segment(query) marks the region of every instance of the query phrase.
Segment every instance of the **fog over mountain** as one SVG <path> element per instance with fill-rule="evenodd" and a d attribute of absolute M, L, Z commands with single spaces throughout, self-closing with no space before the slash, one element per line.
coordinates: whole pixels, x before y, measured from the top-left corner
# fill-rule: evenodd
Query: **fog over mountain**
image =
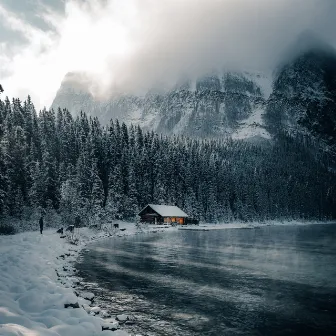
<path fill-rule="evenodd" d="M 229 136 L 235 139 L 270 139 L 280 131 L 307 135 L 328 145 L 335 146 L 336 120 L 336 98 L 333 92 L 336 87 L 336 50 L 309 30 L 299 35 L 295 42 L 284 51 L 281 61 L 272 73 L 251 71 L 213 70 L 207 74 L 194 79 L 190 78 L 176 82 L 174 86 L 165 89 L 153 87 L 143 94 L 134 94 L 111 89 L 109 98 L 98 99 L 90 91 L 90 78 L 82 73 L 71 73 L 66 76 L 52 106 L 55 110 L 59 107 L 69 109 L 73 115 L 79 115 L 83 110 L 92 116 L 97 116 L 103 124 L 107 124 L 111 118 L 117 118 L 127 124 L 139 124 L 146 129 L 165 134 L 178 134 L 206 138 Z"/>
<path fill-rule="evenodd" d="M 151 88 L 171 88 L 182 78 L 188 77 L 194 80 L 213 71 L 232 70 L 265 71 L 273 70 L 279 62 L 287 49 L 303 31 L 310 30 L 335 47 L 335 24 L 336 3 L 331 0 L 284 0 L 280 1 L 258 0 L 212 0 L 186 1 L 168 0 L 164 1 L 144 0 L 94 0 L 90 1 L 76 0 L 65 0 L 63 8 L 51 7 L 54 2 L 41 1 L 34 11 L 44 25 L 37 24 L 30 14 L 28 4 L 23 13 L 10 1 L 0 0 L 0 4 L 2 49 L 0 70 L 6 94 L 24 97 L 28 94 L 32 95 L 39 108 L 45 105 L 49 108 L 64 76 L 68 73 L 84 73 L 89 80 L 89 92 L 97 99 L 109 98 L 114 91 L 131 93 L 137 95 L 144 94 Z"/>
<path fill-rule="evenodd" d="M 288 48 L 294 54 L 302 49 L 302 44 L 296 45 L 298 38 L 307 31 L 309 36 L 316 34 L 316 40 L 323 39 L 328 43 L 336 45 L 335 39 L 330 30 L 335 25 L 333 19 L 336 7 L 334 2 L 326 1 L 322 4 L 316 1 L 268 1 L 264 0 L 246 1 L 188 1 L 165 1 L 161 2 L 149 1 L 141 2 L 133 1 L 129 4 L 134 10 L 134 15 L 124 30 L 125 43 L 120 47 L 117 42 L 111 41 L 112 50 L 101 63 L 87 71 L 83 70 L 90 79 L 89 91 L 98 98 L 109 98 L 112 92 L 126 92 L 138 95 L 146 93 L 150 89 L 171 88 L 186 77 L 196 79 L 213 71 L 234 70 L 271 71 L 288 56 Z M 101 10 L 114 11 L 113 1 L 106 7 L 93 6 L 96 15 L 104 15 Z M 104 43 L 109 44 L 108 37 Z"/>

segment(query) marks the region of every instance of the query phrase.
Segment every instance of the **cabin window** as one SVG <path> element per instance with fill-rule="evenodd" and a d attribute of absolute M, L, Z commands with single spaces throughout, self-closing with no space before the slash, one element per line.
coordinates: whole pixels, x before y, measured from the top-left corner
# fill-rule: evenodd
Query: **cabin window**
<path fill-rule="evenodd" d="M 179 218 L 179 224 L 184 224 L 184 222 L 183 218 Z"/>

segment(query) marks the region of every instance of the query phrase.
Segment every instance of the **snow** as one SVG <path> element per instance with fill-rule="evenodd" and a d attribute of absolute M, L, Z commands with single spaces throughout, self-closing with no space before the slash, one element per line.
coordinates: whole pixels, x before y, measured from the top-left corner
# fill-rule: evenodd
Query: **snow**
<path fill-rule="evenodd" d="M 265 128 L 263 119 L 264 109 L 261 107 L 257 107 L 253 112 L 248 118 L 241 122 L 239 127 L 232 135 L 232 139 L 238 140 L 256 137 L 260 137 L 269 140 L 271 139 L 271 135 L 269 133 Z"/>
<path fill-rule="evenodd" d="M 257 104 L 253 109 L 253 111 L 250 116 L 246 119 L 240 122 L 239 127 L 232 134 L 232 139 L 238 140 L 256 138 L 262 138 L 268 140 L 272 138 L 268 131 L 266 130 L 265 125 L 263 118 L 263 114 L 265 113 L 265 107 L 261 104 Z M 244 76 L 249 79 L 256 83 L 260 89 L 264 99 L 268 99 L 272 91 L 272 84 L 273 80 L 271 75 L 258 72 L 244 72 Z"/>
<path fill-rule="evenodd" d="M 82 292 L 77 296 L 74 290 L 79 281 L 72 266 L 77 257 L 80 250 L 84 248 L 87 242 L 100 238 L 108 237 L 112 235 L 119 236 L 131 235 L 139 233 L 134 223 L 120 223 L 120 227 L 126 229 L 125 231 L 104 231 L 96 232 L 83 227 L 77 234 L 80 238 L 79 245 L 72 245 L 65 239 L 61 239 L 55 229 L 45 230 L 42 236 L 38 231 L 21 233 L 11 236 L 0 236 L 0 336 L 70 336 L 74 335 L 89 336 L 128 336 L 127 332 L 119 329 L 119 323 L 113 318 L 104 319 L 104 311 L 93 304 L 94 294 L 87 292 Z M 288 222 L 272 221 L 274 222 L 256 223 L 207 224 L 183 226 L 178 228 L 188 229 L 209 230 L 235 228 L 254 228 L 264 225 L 312 224 L 317 222 Z M 154 226 L 141 228 L 141 232 L 152 232 L 176 230 L 178 229 L 171 227 L 163 229 Z M 66 304 L 76 305 L 80 308 L 65 308 Z M 127 316 L 121 315 L 117 318 L 121 321 L 127 320 Z"/>
<path fill-rule="evenodd" d="M 183 135 L 188 126 L 191 117 L 193 112 L 193 109 L 189 108 L 184 108 L 182 111 L 184 112 L 181 118 L 176 124 L 174 127 L 173 133 L 175 134 L 179 134 Z"/>
<path fill-rule="evenodd" d="M 103 329 L 110 330 L 117 330 L 119 327 L 119 323 L 113 320 L 112 321 L 111 323 L 110 320 L 105 320 L 105 321 L 102 326 Z"/>
<path fill-rule="evenodd" d="M 66 239 L 61 239 L 54 229 L 44 231 L 42 236 L 38 231 L 32 232 L 25 232 L 12 236 L 0 236 L 0 335 L 5 336 L 9 335 L 32 336 L 103 335 L 127 335 L 127 332 L 102 330 L 102 326 L 107 326 L 107 322 L 99 316 L 92 316 L 101 312 L 100 307 L 89 307 L 94 297 L 93 293 L 83 292 L 77 298 L 72 287 L 79 281 L 75 276 L 71 263 L 75 261 L 80 250 L 87 242 L 100 237 L 108 236 L 107 232 L 96 233 L 84 227 L 80 232 L 81 242 L 79 246 L 69 244 Z M 136 230 L 134 224 L 124 223 L 120 226 L 127 229 L 117 234 L 124 235 L 134 234 Z M 65 308 L 65 304 L 75 305 L 79 304 L 80 308 Z M 108 323 L 113 326 L 119 325 L 113 320 Z"/>
<path fill-rule="evenodd" d="M 125 331 L 121 330 L 118 330 L 112 333 L 114 334 L 111 335 L 116 336 L 128 336 L 128 335 Z"/>
<path fill-rule="evenodd" d="M 265 99 L 268 99 L 271 94 L 273 90 L 273 78 L 272 74 L 265 72 L 266 73 L 262 72 L 253 70 L 251 71 L 247 71 L 243 73 L 245 77 L 251 80 L 256 83 L 259 87 Z"/>
<path fill-rule="evenodd" d="M 1 237 L 0 253 L 2 257 L 0 261 L 0 335 L 72 335 L 77 334 L 86 335 L 99 334 L 102 330 L 100 321 L 91 317 L 83 309 L 63 308 L 66 303 L 84 303 L 85 299 L 77 298 L 72 289 L 58 283 L 56 270 L 64 268 L 65 262 L 62 258 L 58 259 L 56 257 L 66 252 L 72 251 L 71 246 L 62 239 L 52 230 L 48 230 L 42 236 L 37 232 L 27 232 L 12 236 L 5 236 Z"/>
<path fill-rule="evenodd" d="M 156 212 L 160 215 L 164 217 L 188 217 L 188 215 L 176 206 L 158 205 L 153 204 L 149 204 L 150 207 Z"/>
<path fill-rule="evenodd" d="M 330 224 L 335 224 L 335 221 L 318 221 L 308 220 L 304 221 L 296 220 L 269 220 L 262 222 L 250 222 L 246 223 L 238 222 L 223 223 L 209 224 L 208 223 L 197 225 L 188 225 L 180 226 L 176 229 L 181 230 L 205 231 L 214 230 L 237 229 L 253 229 L 265 227 L 270 226 L 281 226 L 296 225 L 301 226 L 305 225 Z"/>
<path fill-rule="evenodd" d="M 85 299 L 92 301 L 94 298 L 94 294 L 89 292 L 84 292 L 79 295 Z"/>
<path fill-rule="evenodd" d="M 128 320 L 128 316 L 124 314 L 119 314 L 121 315 L 117 315 L 116 319 L 118 320 L 116 321 L 125 322 Z"/>
<path fill-rule="evenodd" d="M 42 236 L 39 231 L 29 232 L 24 232 L 11 236 L 0 236 L 0 336 L 66 336 L 70 335 L 93 336 L 128 336 L 127 332 L 118 329 L 120 324 L 114 319 L 104 319 L 106 313 L 99 307 L 94 305 L 94 294 L 89 292 L 75 293 L 74 289 L 79 281 L 72 266 L 80 251 L 91 241 L 112 236 L 122 237 L 139 233 L 157 232 L 167 230 L 153 226 L 135 227 L 134 223 L 119 222 L 120 230 L 108 225 L 104 225 L 104 230 L 98 231 L 82 228 L 75 234 L 79 240 L 79 245 L 72 245 L 65 239 L 61 239 L 54 229 L 45 230 Z M 77 304 L 80 308 L 71 308 Z M 69 308 L 64 307 L 70 304 Z"/>

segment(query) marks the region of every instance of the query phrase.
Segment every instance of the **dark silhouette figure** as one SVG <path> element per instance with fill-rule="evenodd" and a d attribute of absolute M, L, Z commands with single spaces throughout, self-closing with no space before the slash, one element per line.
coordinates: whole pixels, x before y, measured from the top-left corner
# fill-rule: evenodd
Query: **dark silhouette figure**
<path fill-rule="evenodd" d="M 40 231 L 41 235 L 43 231 L 43 223 L 44 225 L 43 221 L 43 217 L 41 215 L 39 222 L 40 227 Z"/>
<path fill-rule="evenodd" d="M 70 231 L 68 232 L 73 233 L 74 231 L 74 227 L 76 226 L 72 225 L 69 225 L 66 229 L 65 231 Z"/>
<path fill-rule="evenodd" d="M 75 228 L 79 228 L 81 225 L 81 220 L 79 216 L 76 216 L 75 221 Z"/>
<path fill-rule="evenodd" d="M 63 227 L 58 230 L 57 229 L 57 233 L 63 234 Z"/>

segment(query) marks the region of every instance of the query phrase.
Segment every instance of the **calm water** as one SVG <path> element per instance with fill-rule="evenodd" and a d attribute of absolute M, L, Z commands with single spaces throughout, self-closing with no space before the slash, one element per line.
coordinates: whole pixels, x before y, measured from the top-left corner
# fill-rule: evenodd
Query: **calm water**
<path fill-rule="evenodd" d="M 89 251 L 84 252 L 77 266 L 82 277 L 88 282 L 97 284 L 92 289 L 110 313 L 115 314 L 123 312 L 135 316 L 136 324 L 126 326 L 127 331 L 144 335 L 296 335 L 336 335 L 336 225 L 266 227 L 261 229 L 233 229 L 210 231 L 180 231 L 105 240 L 89 245 Z"/>

